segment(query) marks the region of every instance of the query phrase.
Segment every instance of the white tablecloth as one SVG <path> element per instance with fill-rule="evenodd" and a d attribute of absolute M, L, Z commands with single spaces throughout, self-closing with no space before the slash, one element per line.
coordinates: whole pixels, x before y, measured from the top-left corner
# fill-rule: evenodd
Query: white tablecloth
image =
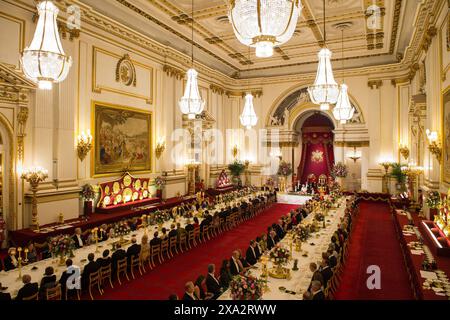
<path fill-rule="evenodd" d="M 32 278 L 32 282 L 36 282 L 40 283 L 46 267 L 52 266 L 58 281 L 65 268 L 67 267 L 59 265 L 59 258 L 55 259 L 47 259 L 22 267 L 22 275 L 29 274 Z M 104 249 L 112 249 L 112 244 L 120 239 L 118 238 L 113 238 L 99 244 L 99 252 L 95 253 L 96 249 L 96 245 L 86 246 L 75 251 L 75 256 L 72 260 L 74 265 L 79 266 L 83 270 L 84 266 L 88 263 L 87 258 L 88 254 L 93 253 L 96 255 L 96 259 L 101 256 Z M 23 285 L 22 281 L 19 277 L 19 269 L 15 269 L 7 272 L 3 271 L 0 272 L 0 282 L 2 286 L 8 288 L 4 292 L 10 293 L 13 298 L 17 295 L 18 291 Z M 139 244 L 145 232 L 144 229 L 140 229 L 131 233 L 130 235 L 124 237 L 124 239 L 131 239 L 132 234 L 136 236 Z M 158 226 L 155 225 L 147 227 L 147 233 L 150 241 L 153 237 L 154 231 L 158 230 Z M 237 198 L 229 205 L 233 205 L 238 202 L 247 201 L 251 198 L 255 198 L 253 194 L 239 198 Z M 223 202 L 217 205 L 215 210 L 210 210 L 212 216 L 226 206 Z M 164 227 L 169 230 L 173 220 L 164 223 Z M 180 218 L 180 222 L 183 228 L 186 224 L 186 218 Z M 269 192 L 259 192 L 255 194 L 258 196 L 267 195 Z M 129 245 L 122 248 L 126 250 Z M 38 269 L 32 270 L 33 267 L 37 267 Z M 200 217 L 199 222 L 203 221 Z"/>
<path fill-rule="evenodd" d="M 308 200 L 312 199 L 312 196 L 300 195 L 296 195 L 284 193 L 278 193 L 277 196 L 277 201 L 278 203 L 287 204 L 300 205 L 304 205 Z"/>
<path fill-rule="evenodd" d="M 315 233 L 301 246 L 302 252 L 296 252 L 294 244 L 292 254 L 293 258 L 286 267 L 290 269 L 291 279 L 275 279 L 268 276 L 268 284 L 269 290 L 263 294 L 262 300 L 302 300 L 303 294 L 308 288 L 313 275 L 309 268 L 311 262 L 319 263 L 322 259 L 322 252 L 326 251 L 331 241 L 331 237 L 337 229 L 341 218 L 345 213 L 345 197 L 340 202 L 338 209 L 330 210 L 329 214 L 325 217 L 326 221 L 326 229 L 321 228 L 320 231 Z M 258 278 L 262 275 L 262 267 L 261 263 L 257 263 L 249 274 Z M 219 300 L 231 300 L 230 291 L 226 290 L 219 298 Z M 286 248 L 290 250 L 287 238 L 279 242 Z M 283 292 L 278 288 L 283 287 L 290 291 L 296 292 L 295 295 Z M 298 259 L 298 271 L 292 271 L 295 259 Z M 308 223 L 312 222 L 313 214 L 310 214 L 304 221 Z M 270 261 L 267 266 L 269 269 L 273 266 Z M 305 252 L 307 253 L 307 257 L 304 257 Z"/>

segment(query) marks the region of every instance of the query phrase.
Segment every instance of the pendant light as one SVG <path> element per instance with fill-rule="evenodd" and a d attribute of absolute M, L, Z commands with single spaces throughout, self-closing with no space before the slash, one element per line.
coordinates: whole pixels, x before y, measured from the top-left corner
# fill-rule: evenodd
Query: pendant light
<path fill-rule="evenodd" d="M 349 100 L 348 91 L 348 87 L 345 83 L 345 76 L 344 53 L 344 29 L 347 27 L 344 24 L 340 26 L 342 34 L 342 61 L 343 79 L 343 83 L 341 86 L 340 92 L 337 103 L 333 110 L 333 114 L 336 120 L 343 124 L 352 119 L 354 114 L 354 109 Z"/>
<path fill-rule="evenodd" d="M 249 130 L 254 126 L 257 124 L 258 118 L 254 110 L 253 100 L 254 98 L 251 92 L 248 92 L 245 96 L 245 102 L 243 111 L 240 117 L 240 121 L 242 125 L 246 127 Z M 249 49 L 248 60 L 250 64 L 250 51 Z"/>
<path fill-rule="evenodd" d="M 303 7 L 300 0 L 229 0 L 228 13 L 229 19 L 233 27 L 234 32 L 238 40 L 243 44 L 247 46 L 256 48 L 256 56 L 260 58 L 271 57 L 275 46 L 279 46 L 290 40 L 296 28 L 298 19 L 301 14 Z"/>
<path fill-rule="evenodd" d="M 201 98 L 197 80 L 198 72 L 194 68 L 194 0 L 192 0 L 192 36 L 191 49 L 192 47 L 191 56 L 191 68 L 187 72 L 187 81 L 185 91 L 183 96 L 179 102 L 179 106 L 182 113 L 187 115 L 190 120 L 195 119 L 196 115 L 199 115 L 204 111 L 205 101 Z"/>
<path fill-rule="evenodd" d="M 59 10 L 52 1 L 41 1 L 37 6 L 39 17 L 33 39 L 29 47 L 25 48 L 21 57 L 21 62 L 25 76 L 32 81 L 37 83 L 40 89 L 51 90 L 54 83 L 58 83 L 64 80 L 67 76 L 72 63 L 71 57 L 66 55 L 63 49 L 58 31 L 57 20 L 56 20 Z"/>
<path fill-rule="evenodd" d="M 335 104 L 337 101 L 339 93 L 339 87 L 335 81 L 331 64 L 331 59 L 332 53 L 326 46 L 326 11 L 325 0 L 323 0 L 323 4 L 324 46 L 318 54 L 319 62 L 317 73 L 314 85 L 308 88 L 308 90 L 311 100 L 315 104 L 320 105 L 320 109 L 324 111 L 329 110 L 331 104 Z"/>

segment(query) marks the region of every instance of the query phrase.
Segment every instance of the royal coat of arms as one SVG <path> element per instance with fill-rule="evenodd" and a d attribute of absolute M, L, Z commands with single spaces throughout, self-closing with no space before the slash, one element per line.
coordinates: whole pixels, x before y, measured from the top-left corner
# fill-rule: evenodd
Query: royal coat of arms
<path fill-rule="evenodd" d="M 323 152 L 318 150 L 312 152 L 311 161 L 315 163 L 319 163 L 323 162 L 324 158 L 323 160 Z"/>

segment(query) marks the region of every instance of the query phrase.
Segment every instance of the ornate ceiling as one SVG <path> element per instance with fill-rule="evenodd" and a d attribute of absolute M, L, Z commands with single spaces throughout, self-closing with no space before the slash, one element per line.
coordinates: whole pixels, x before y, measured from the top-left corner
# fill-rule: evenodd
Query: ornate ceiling
<path fill-rule="evenodd" d="M 195 22 L 194 26 L 195 32 L 194 38 L 196 59 L 209 66 L 231 76 L 239 78 L 283 75 L 304 72 L 312 72 L 316 68 L 317 54 L 323 42 L 323 9 L 321 0 L 302 0 L 304 8 L 294 36 L 290 41 L 275 50 L 272 58 L 256 58 L 253 49 L 249 52 L 248 48 L 240 43 L 236 38 L 228 20 L 226 0 L 195 0 L 194 12 Z M 341 32 L 335 26 L 345 23 L 351 27 L 345 31 L 344 50 L 346 68 L 379 65 L 397 62 L 408 44 L 413 30 L 412 20 L 419 1 L 403 0 L 326 0 L 327 6 L 326 26 L 328 46 L 334 53 L 333 57 L 335 69 L 342 67 Z M 191 0 L 108 0 L 112 6 L 104 6 L 103 1 L 93 0 L 81 0 L 106 15 L 165 44 L 184 52 L 190 55 L 190 33 Z M 381 28 L 368 28 L 371 19 L 369 7 L 374 4 L 381 8 Z"/>

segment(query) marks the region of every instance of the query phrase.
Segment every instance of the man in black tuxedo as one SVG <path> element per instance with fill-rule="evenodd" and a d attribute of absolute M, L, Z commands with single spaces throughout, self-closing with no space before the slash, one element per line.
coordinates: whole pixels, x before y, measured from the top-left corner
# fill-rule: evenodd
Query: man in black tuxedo
<path fill-rule="evenodd" d="M 173 237 L 176 237 L 178 240 L 178 232 L 176 228 L 175 224 L 171 224 L 170 230 L 171 229 L 168 234 L 169 238 L 169 239 Z"/>
<path fill-rule="evenodd" d="M 31 276 L 26 274 L 27 275 L 23 275 L 22 280 L 24 286 L 20 289 L 19 290 L 15 300 L 22 300 L 25 298 L 30 297 L 38 293 L 39 288 L 38 287 L 38 283 L 31 283 Z"/>
<path fill-rule="evenodd" d="M 283 227 L 283 223 L 281 219 L 278 222 L 278 224 L 274 224 L 273 227 L 273 228 L 276 232 L 277 235 L 280 240 L 284 238 L 285 234 L 284 228 Z"/>
<path fill-rule="evenodd" d="M 230 260 L 230 271 L 233 276 L 238 275 L 243 271 L 243 267 L 241 267 L 241 263 L 239 258 L 239 254 L 240 255 L 238 251 L 234 251 Z"/>
<path fill-rule="evenodd" d="M 128 270 L 132 269 L 131 268 L 132 257 L 139 257 L 141 247 L 138 243 L 137 245 L 137 241 L 136 237 L 132 237 L 131 242 L 132 240 L 132 245 L 128 248 L 126 253 L 127 257 L 128 266 Z"/>
<path fill-rule="evenodd" d="M 322 287 L 320 282 L 318 281 L 313 281 L 311 285 L 312 300 L 325 300 L 325 296 L 323 290 L 322 292 Z"/>
<path fill-rule="evenodd" d="M 9 301 L 11 300 L 11 296 L 9 293 L 5 293 L 1 291 L 5 290 L 7 289 L 3 287 L 1 283 L 0 284 L 0 301 Z"/>
<path fill-rule="evenodd" d="M 116 251 L 112 254 L 111 260 L 112 268 L 112 273 L 113 277 L 115 277 L 117 272 L 117 265 L 118 261 L 122 260 L 127 257 L 127 254 L 125 250 L 121 248 L 121 244 L 119 242 L 116 247 Z"/>
<path fill-rule="evenodd" d="M 99 268 L 105 267 L 110 265 L 111 263 L 111 257 L 109 257 L 110 251 L 107 249 L 105 249 L 102 254 L 102 257 L 98 258 L 96 261 L 97 265 L 98 263 Z"/>
<path fill-rule="evenodd" d="M 270 250 L 275 246 L 278 241 L 276 233 L 274 230 L 271 230 L 267 238 L 267 249 Z"/>
<path fill-rule="evenodd" d="M 61 284 L 62 299 L 65 300 L 66 296 L 65 294 L 67 286 L 67 282 L 72 275 L 76 272 L 76 268 L 77 268 L 79 272 L 79 268 L 75 266 L 73 266 L 73 262 L 71 258 L 66 260 L 66 265 L 67 269 L 63 272 L 59 281 L 60 286 Z M 76 279 L 71 279 L 73 284 L 75 285 L 78 280 Z M 73 290 L 68 290 L 68 295 L 72 293 L 75 289 Z"/>
<path fill-rule="evenodd" d="M 259 243 L 260 243 L 261 239 L 261 237 L 257 237 L 255 243 L 256 241 L 255 246 L 255 251 L 257 259 L 259 259 L 262 255 L 262 250 Z"/>
<path fill-rule="evenodd" d="M 323 279 L 323 287 L 326 288 L 327 288 L 328 282 L 332 277 L 333 276 L 333 272 L 329 265 L 328 260 L 328 258 L 323 258 L 322 260 L 320 272 L 321 272 Z"/>
<path fill-rule="evenodd" d="M 207 289 L 208 292 L 213 294 L 213 299 L 217 299 L 221 294 L 223 290 L 218 279 L 216 278 L 215 273 L 215 266 L 214 264 L 210 264 L 209 266 L 208 264 L 208 274 L 205 281 Z"/>
<path fill-rule="evenodd" d="M 183 300 L 191 301 L 195 300 L 199 300 L 197 296 L 195 294 L 195 287 L 192 281 L 190 281 L 185 284 L 185 292 L 183 298 Z"/>
<path fill-rule="evenodd" d="M 251 240 L 250 243 L 250 245 L 246 252 L 246 260 L 250 265 L 254 265 L 256 264 L 258 259 L 257 252 L 256 253 L 257 248 L 255 240 Z"/>
<path fill-rule="evenodd" d="M 99 268 L 98 264 L 94 261 L 95 257 L 96 256 L 92 253 L 91 252 L 88 256 L 88 264 L 84 267 L 82 277 L 83 288 L 87 288 L 89 285 L 89 280 L 90 274 L 97 272 Z"/>
<path fill-rule="evenodd" d="M 76 228 L 75 231 L 75 233 L 72 238 L 74 240 L 75 246 L 78 249 L 84 246 L 84 243 L 82 237 L 82 233 L 81 228 Z"/>
<path fill-rule="evenodd" d="M 151 247 L 160 245 L 161 243 L 161 239 L 159 238 L 159 234 L 157 230 L 154 234 L 154 238 L 150 241 L 150 245 Z"/>

